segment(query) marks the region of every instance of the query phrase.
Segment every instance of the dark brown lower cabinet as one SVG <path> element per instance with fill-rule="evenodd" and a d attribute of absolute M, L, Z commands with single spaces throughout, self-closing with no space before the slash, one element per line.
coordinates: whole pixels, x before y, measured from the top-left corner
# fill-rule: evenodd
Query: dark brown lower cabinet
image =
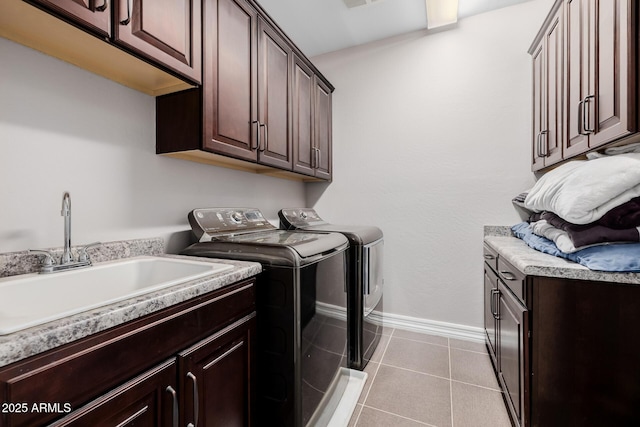
<path fill-rule="evenodd" d="M 252 425 L 252 409 L 251 383 L 254 379 L 251 354 L 255 338 L 255 316 L 238 325 L 233 325 L 179 354 L 178 358 L 181 375 L 181 394 L 183 401 L 183 421 L 180 425 L 198 425 L 210 427 L 240 427 Z"/>
<path fill-rule="evenodd" d="M 640 285 L 536 277 L 531 295 L 533 308 L 532 325 L 532 403 L 531 426 L 640 426 L 640 342 L 638 330 L 640 323 Z"/>
<path fill-rule="evenodd" d="M 502 255 L 485 245 L 484 282 L 486 342 L 513 426 L 558 427 L 640 426 L 640 342 L 636 326 L 640 323 L 640 285 L 536 276 L 526 276 L 506 261 Z M 486 260 L 491 251 L 497 254 L 497 263 Z"/>
<path fill-rule="evenodd" d="M 528 330 L 528 311 L 503 282 L 498 281 L 497 305 L 498 322 L 499 363 L 500 369 L 498 375 L 499 382 L 503 390 L 506 404 L 514 419 L 523 420 L 526 406 L 525 398 L 527 395 L 525 369 L 525 349 L 528 344 L 527 336 Z"/>
<path fill-rule="evenodd" d="M 189 424 L 204 426 L 251 426 L 253 422 L 253 384 L 255 360 L 255 279 L 250 279 L 203 295 L 141 318 L 4 367 L 0 368 L 0 403 L 25 405 L 26 411 L 6 411 L 0 413 L 0 426 L 7 427 L 48 425 L 55 421 L 55 426 L 185 426 Z"/>
<path fill-rule="evenodd" d="M 179 415 L 177 401 L 173 399 L 177 389 L 177 379 L 176 364 L 175 360 L 170 360 L 119 387 L 55 423 L 50 427 L 119 426 L 155 426 L 170 427 L 175 425 L 172 420 Z"/>
<path fill-rule="evenodd" d="M 509 413 L 513 421 L 518 425 L 527 425 L 525 418 L 528 410 L 528 382 L 529 378 L 527 374 L 528 360 L 525 356 L 528 351 L 529 312 L 521 299 L 516 294 L 521 295 L 524 277 L 509 264 L 497 258 L 497 254 L 485 245 L 484 284 L 485 312 L 485 331 L 487 346 L 496 374 L 499 384 L 503 391 L 503 397 Z"/>

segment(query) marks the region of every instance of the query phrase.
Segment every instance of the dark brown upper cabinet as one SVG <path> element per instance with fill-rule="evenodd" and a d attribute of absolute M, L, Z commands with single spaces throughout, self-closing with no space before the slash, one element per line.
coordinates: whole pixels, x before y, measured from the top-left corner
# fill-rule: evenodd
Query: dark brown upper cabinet
<path fill-rule="evenodd" d="M 293 117 L 292 121 L 293 125 L 293 153 L 294 159 L 293 170 L 307 175 L 314 175 L 314 161 L 315 151 L 313 150 L 314 130 L 314 107 L 313 103 L 314 87 L 314 75 L 311 69 L 298 57 L 294 56 L 292 79 L 292 83 L 293 105 L 292 109 Z"/>
<path fill-rule="evenodd" d="M 249 0 L 205 0 L 203 8 L 203 85 L 199 88 L 157 98 L 156 121 L 157 153 L 188 160 L 286 178 L 310 181 L 331 179 L 331 99 L 333 88 L 257 4 Z"/>
<path fill-rule="evenodd" d="M 201 0 L 178 0 L 154 1 L 132 0 L 113 0 L 115 6 L 114 39 L 117 44 L 122 45 L 138 54 L 155 61 L 196 82 L 200 83 L 202 70 L 201 57 Z"/>
<path fill-rule="evenodd" d="M 638 109 L 637 79 L 638 39 L 638 3 L 632 0 L 599 1 L 595 0 L 557 0 L 529 51 L 533 60 L 533 147 L 532 170 L 538 170 L 611 143 L 619 143 L 637 133 Z"/>
<path fill-rule="evenodd" d="M 332 151 L 332 135 L 331 100 L 332 92 L 329 87 L 312 72 L 312 71 L 304 62 L 294 55 L 292 83 L 293 89 L 293 141 L 294 171 L 326 180 L 331 180 Z"/>
<path fill-rule="evenodd" d="M 204 55 L 204 77 L 203 86 L 200 90 L 203 101 L 204 135 L 203 148 L 207 151 L 228 155 L 236 158 L 257 161 L 257 138 L 259 127 L 257 120 L 257 105 L 255 101 L 257 94 L 257 11 L 246 0 L 211 0 L 204 2 Z M 199 146 L 198 141 L 185 141 L 194 144 L 194 148 Z M 163 108 L 166 104 L 159 101 L 158 108 Z M 202 124 L 194 123 L 195 130 Z"/>
<path fill-rule="evenodd" d="M 323 82 L 316 77 L 314 80 L 315 87 L 314 102 L 314 138 L 313 151 L 315 151 L 314 163 L 315 176 L 326 180 L 330 180 L 332 175 L 332 93 L 329 87 Z"/>
<path fill-rule="evenodd" d="M 630 134 L 636 131 L 636 92 L 635 83 L 637 51 L 637 18 L 637 2 L 629 0 L 598 1 L 594 0 L 566 0 L 567 20 L 566 46 L 567 52 L 567 113 L 570 123 L 567 144 L 567 152 L 569 156 L 597 147 Z"/>
<path fill-rule="evenodd" d="M 293 155 L 294 159 L 293 170 L 308 175 L 327 180 L 331 180 L 331 161 L 332 157 L 331 148 L 331 91 L 328 86 L 315 76 L 309 67 L 298 58 L 294 56 L 293 67 Z"/>
<path fill-rule="evenodd" d="M 258 74 L 258 132 L 258 159 L 260 163 L 289 170 L 292 168 L 291 112 L 291 96 L 290 89 L 292 53 L 292 49 L 278 33 L 264 19 L 258 18 L 258 41 L 259 45 Z"/>
<path fill-rule="evenodd" d="M 201 83 L 201 39 L 201 2 L 197 0 L 167 0 L 161 1 L 121 0 L 4 0 L 0 2 L 0 36 L 40 51 L 144 93 L 155 96 L 184 90 Z"/>
<path fill-rule="evenodd" d="M 259 17 L 257 11 L 249 2 L 242 0 L 218 0 L 206 2 L 205 11 L 205 83 L 203 87 L 205 128 L 204 148 L 213 152 L 284 169 L 291 169 L 291 162 L 289 80 L 291 49 L 272 27 Z"/>
<path fill-rule="evenodd" d="M 564 137 L 563 112 L 564 114 L 563 99 L 563 8 L 559 8 L 554 15 L 543 36 L 532 53 L 533 65 L 533 146 L 532 169 L 537 170 L 561 160 Z"/>
<path fill-rule="evenodd" d="M 111 35 L 111 0 L 28 0 L 28 2 L 44 7 L 53 11 L 66 19 L 90 30 L 100 35 L 108 37 Z"/>

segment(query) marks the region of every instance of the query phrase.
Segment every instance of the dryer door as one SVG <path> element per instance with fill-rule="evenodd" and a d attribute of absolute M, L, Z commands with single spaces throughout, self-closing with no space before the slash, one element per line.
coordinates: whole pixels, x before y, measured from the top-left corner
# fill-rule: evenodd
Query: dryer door
<path fill-rule="evenodd" d="M 383 252 L 384 242 L 382 238 L 376 241 L 363 247 L 363 278 L 364 306 L 364 316 L 367 317 L 375 308 L 382 297 L 384 279 L 383 274 Z"/>

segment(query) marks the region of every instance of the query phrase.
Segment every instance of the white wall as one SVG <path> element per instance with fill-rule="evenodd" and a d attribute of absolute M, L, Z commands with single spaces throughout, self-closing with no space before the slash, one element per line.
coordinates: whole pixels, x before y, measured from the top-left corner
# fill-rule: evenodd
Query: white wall
<path fill-rule="evenodd" d="M 177 251 L 186 245 L 189 237 L 187 215 L 192 208 L 220 206 L 258 206 L 269 219 L 277 219 L 277 210 L 285 206 L 299 206 L 305 203 L 305 184 L 159 156 L 155 154 L 155 99 L 5 39 L 0 38 L 0 181 L 0 252 L 63 246 L 63 219 L 60 215 L 62 193 L 69 190 L 72 201 L 72 244 L 77 245 L 93 242 L 159 236 L 166 239 L 169 251 Z"/>
<path fill-rule="evenodd" d="M 313 58 L 314 62 L 336 88 L 333 99 L 334 182 L 330 185 L 314 184 L 308 187 L 307 202 L 330 222 L 369 224 L 380 226 L 385 234 L 385 312 L 407 316 L 479 327 L 483 323 L 482 292 L 482 249 L 483 225 L 512 225 L 520 220 L 511 204 L 511 199 L 534 182 L 530 167 L 531 76 L 528 48 L 552 5 L 553 0 L 537 0 L 461 20 L 455 29 L 426 36 L 419 32 Z"/>

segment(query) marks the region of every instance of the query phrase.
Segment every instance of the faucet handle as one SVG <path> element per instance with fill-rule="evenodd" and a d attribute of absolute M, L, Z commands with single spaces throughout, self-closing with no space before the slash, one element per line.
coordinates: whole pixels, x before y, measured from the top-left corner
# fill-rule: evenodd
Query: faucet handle
<path fill-rule="evenodd" d="M 90 258 L 88 254 L 87 249 L 91 248 L 92 247 L 100 246 L 103 244 L 100 242 L 95 242 L 86 245 L 77 249 L 79 254 L 78 258 L 78 262 L 90 262 Z"/>
<path fill-rule="evenodd" d="M 47 250 L 33 250 L 31 249 L 27 252 L 32 253 L 39 255 L 43 255 L 46 257 L 45 258 L 42 264 L 45 267 L 49 267 L 57 264 L 55 260 L 52 252 Z"/>

